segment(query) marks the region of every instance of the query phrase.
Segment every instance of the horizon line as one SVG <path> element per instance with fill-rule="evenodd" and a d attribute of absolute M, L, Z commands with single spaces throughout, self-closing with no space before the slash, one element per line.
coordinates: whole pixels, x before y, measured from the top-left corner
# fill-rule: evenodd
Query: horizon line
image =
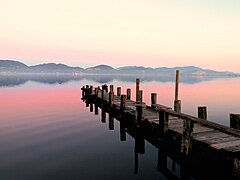
<path fill-rule="evenodd" d="M 24 62 L 24 60 L 8 59 L 0 59 L 1 60 L 9 61 L 13 61 L 20 62 L 30 67 L 31 66 L 33 66 L 45 64 L 52 64 L 50 63 L 57 64 L 61 64 L 66 65 L 70 67 L 79 67 L 85 69 L 103 65 L 113 67 L 111 68 L 117 69 L 123 67 L 136 67 L 153 68 L 174 68 L 181 67 L 179 68 L 184 67 L 195 67 L 200 68 L 204 70 L 214 70 L 214 69 L 203 68 L 199 66 L 192 65 L 178 66 L 180 65 L 174 66 L 154 66 L 156 67 L 150 66 L 134 65 L 126 65 L 116 66 L 108 64 L 103 64 L 103 63 L 90 66 L 86 67 L 87 66 L 83 67 L 79 65 L 70 65 L 65 63 L 57 62 L 53 62 L 51 61 L 38 63 L 34 65 L 29 65 L 29 64 Z M 225 72 L 232 72 L 234 71 L 225 70 L 221 70 L 219 71 Z M 220 70 L 215 70 L 217 71 L 218 71 Z M 236 71 L 235 73 L 237 73 Z"/>

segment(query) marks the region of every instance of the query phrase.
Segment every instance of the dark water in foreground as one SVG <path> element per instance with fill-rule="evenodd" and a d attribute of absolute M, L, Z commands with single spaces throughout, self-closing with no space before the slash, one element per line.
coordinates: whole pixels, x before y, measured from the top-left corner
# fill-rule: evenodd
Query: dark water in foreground
<path fill-rule="evenodd" d="M 86 105 L 81 99 L 81 93 L 80 88 L 85 84 L 101 85 L 101 83 L 85 79 L 78 81 L 70 81 L 63 84 L 45 84 L 32 81 L 28 81 L 23 84 L 9 87 L 5 86 L 0 87 L 0 179 L 114 179 L 165 179 L 170 178 L 157 169 L 159 150 L 145 140 L 145 153 L 138 156 L 138 171 L 136 175 L 135 141 L 131 136 L 127 134 L 126 141 L 120 141 L 120 125 L 118 121 L 114 120 L 114 130 L 109 130 L 108 123 L 101 123 L 101 112 L 98 116 L 90 112 Z M 240 87 L 240 79 L 219 79 L 212 81 L 202 82 L 194 84 L 181 84 L 180 89 L 180 99 L 182 100 L 183 112 L 189 113 L 195 115 L 197 106 L 202 105 L 208 106 L 209 110 L 209 119 L 224 125 L 229 125 L 229 113 L 239 113 L 240 101 L 238 94 Z M 153 81 L 151 82 L 144 82 L 141 86 L 144 92 L 144 102 L 150 103 L 149 97 L 151 92 L 158 92 L 158 101 L 165 105 L 172 106 L 174 91 L 174 86 L 173 82 L 161 82 Z M 122 87 L 124 93 L 129 86 L 134 91 L 134 82 L 125 82 L 113 80 L 109 83 Z M 177 163 L 173 171 L 172 166 L 172 159 L 168 158 L 168 168 L 175 177 L 180 177 L 180 167 Z M 134 98 L 134 92 L 131 97 Z"/>

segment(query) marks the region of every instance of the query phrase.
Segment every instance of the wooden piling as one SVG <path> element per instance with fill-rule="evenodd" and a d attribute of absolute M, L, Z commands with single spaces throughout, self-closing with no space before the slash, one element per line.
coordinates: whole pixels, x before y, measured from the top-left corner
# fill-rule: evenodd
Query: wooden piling
<path fill-rule="evenodd" d="M 117 87 L 117 96 L 119 96 L 120 98 L 121 94 L 121 87 Z"/>
<path fill-rule="evenodd" d="M 205 106 L 200 106 L 202 107 L 198 107 L 198 118 L 204 119 L 207 120 L 207 107 Z"/>
<path fill-rule="evenodd" d="M 174 107 L 174 111 L 179 112 L 181 112 L 181 101 L 177 98 L 179 98 L 179 70 L 176 70 L 176 74 L 175 89 L 175 94 Z"/>
<path fill-rule="evenodd" d="M 90 86 L 90 90 L 89 94 L 92 95 L 93 91 L 93 86 Z"/>
<path fill-rule="evenodd" d="M 113 92 L 114 90 L 114 86 L 112 85 L 110 85 L 110 92 Z"/>
<path fill-rule="evenodd" d="M 106 90 L 102 90 L 102 101 L 106 100 L 105 99 L 105 96 Z"/>
<path fill-rule="evenodd" d="M 105 83 L 105 85 L 102 85 L 102 90 L 106 90 L 104 91 L 108 92 L 108 87 Z"/>
<path fill-rule="evenodd" d="M 143 100 L 143 90 L 139 90 L 139 102 L 141 103 Z"/>
<path fill-rule="evenodd" d="M 102 94 L 102 91 L 99 87 L 98 90 L 98 96 L 96 97 L 101 98 Z"/>
<path fill-rule="evenodd" d="M 179 89 L 179 70 L 176 70 L 176 75 L 175 88 L 175 100 L 178 100 L 178 95 L 179 91 L 178 93 Z"/>
<path fill-rule="evenodd" d="M 87 97 L 89 94 L 89 85 L 86 85 L 85 94 Z"/>
<path fill-rule="evenodd" d="M 126 95 L 121 95 L 121 99 L 120 110 L 123 111 L 126 109 Z"/>
<path fill-rule="evenodd" d="M 240 130 L 240 114 L 230 114 L 230 127 L 236 129 Z"/>
<path fill-rule="evenodd" d="M 112 107 L 114 103 L 114 93 L 115 92 L 111 91 L 109 93 L 109 106 Z"/>
<path fill-rule="evenodd" d="M 98 88 L 95 88 L 94 93 L 95 97 L 98 97 Z"/>
<path fill-rule="evenodd" d="M 127 90 L 127 99 L 130 100 L 131 98 L 131 89 L 129 87 Z"/>
<path fill-rule="evenodd" d="M 179 114 L 181 111 L 181 100 L 175 100 L 174 103 L 174 111 L 178 112 Z"/>
<path fill-rule="evenodd" d="M 151 107 L 154 107 L 156 105 L 157 101 L 157 94 L 155 93 L 151 93 Z"/>
<path fill-rule="evenodd" d="M 168 131 L 168 124 L 169 118 L 169 114 L 164 111 L 165 110 L 160 110 L 159 113 L 159 122 L 160 134 L 161 136 L 165 135 Z"/>
<path fill-rule="evenodd" d="M 82 89 L 82 98 L 86 97 L 85 96 L 85 86 L 82 86 L 81 91 Z"/>
<path fill-rule="evenodd" d="M 185 155 L 189 155 L 190 151 L 191 153 L 192 145 L 191 140 L 192 142 L 192 137 L 194 125 L 193 121 L 184 119 L 183 122 L 183 132 L 182 136 L 181 153 L 183 153 Z"/>
<path fill-rule="evenodd" d="M 138 79 L 136 79 L 136 103 L 139 103 L 140 99 L 139 94 L 140 84 L 140 80 Z"/>
<path fill-rule="evenodd" d="M 233 173 L 236 177 L 240 177 L 240 170 L 239 172 L 240 168 L 240 160 L 238 158 L 234 158 L 233 167 Z"/>
<path fill-rule="evenodd" d="M 146 104 L 144 103 L 140 103 L 136 104 L 136 116 L 135 114 L 136 119 L 136 123 L 139 123 L 144 120 L 145 112 L 146 108 Z"/>

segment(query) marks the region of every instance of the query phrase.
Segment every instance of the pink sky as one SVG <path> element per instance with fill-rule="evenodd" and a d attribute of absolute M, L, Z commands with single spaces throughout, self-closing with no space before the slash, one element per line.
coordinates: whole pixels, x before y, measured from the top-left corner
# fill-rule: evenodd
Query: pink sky
<path fill-rule="evenodd" d="M 240 45 L 240 3 L 233 0 L 219 2 L 214 0 L 210 3 L 205 0 L 197 2 L 170 0 L 149 1 L 145 0 L 133 0 L 130 2 L 126 0 L 119 1 L 115 0 L 112 1 L 106 0 L 99 1 L 95 0 L 88 1 L 60 0 L 44 0 L 40 1 L 24 0 L 20 1 L 14 0 L 10 0 L 1 2 L 0 11 L 0 59 L 11 59 L 20 60 L 26 64 L 31 65 L 46 62 L 52 62 L 63 63 L 74 66 L 86 67 L 99 64 L 108 64 L 114 67 L 126 65 L 140 65 L 152 67 L 169 66 L 167 67 L 193 65 L 218 70 L 227 70 L 240 72 L 240 53 L 239 49 Z"/>

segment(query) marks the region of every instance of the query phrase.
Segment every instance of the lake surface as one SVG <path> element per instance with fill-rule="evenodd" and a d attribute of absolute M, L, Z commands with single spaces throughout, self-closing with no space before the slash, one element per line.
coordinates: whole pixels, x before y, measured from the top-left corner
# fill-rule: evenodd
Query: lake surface
<path fill-rule="evenodd" d="M 118 121 L 114 120 L 114 130 L 109 130 L 108 123 L 101 123 L 101 113 L 95 115 L 89 111 L 89 107 L 81 99 L 81 87 L 86 84 L 99 86 L 105 83 L 109 84 L 114 84 L 114 91 L 120 85 L 124 94 L 127 88 L 132 88 L 132 99 L 135 99 L 135 83 L 133 77 L 127 80 L 114 78 L 105 79 L 93 78 L 70 79 L 59 81 L 53 78 L 48 81 L 43 76 L 44 81 L 35 80 L 31 79 L 22 81 L 21 78 L 15 80 L 9 77 L 1 77 L 0 88 L 0 179 L 94 179 L 170 179 L 165 174 L 158 170 L 159 150 L 145 141 L 145 153 L 138 155 L 138 164 L 136 169 L 135 139 L 127 134 L 126 141 L 120 141 L 120 125 Z M 223 125 L 229 126 L 229 113 L 240 113 L 240 78 L 217 79 L 203 80 L 195 82 L 182 82 L 180 85 L 179 97 L 182 102 L 182 111 L 197 116 L 197 106 L 208 106 L 208 119 Z M 150 105 L 150 94 L 155 91 L 158 95 L 158 103 L 172 107 L 174 99 L 174 77 L 169 80 L 163 81 L 153 80 L 145 78 L 140 87 L 143 91 L 143 101 Z M 172 170 L 171 164 L 173 160 L 169 158 L 168 163 L 169 168 L 175 176 L 180 178 L 180 168 L 178 165 Z"/>

